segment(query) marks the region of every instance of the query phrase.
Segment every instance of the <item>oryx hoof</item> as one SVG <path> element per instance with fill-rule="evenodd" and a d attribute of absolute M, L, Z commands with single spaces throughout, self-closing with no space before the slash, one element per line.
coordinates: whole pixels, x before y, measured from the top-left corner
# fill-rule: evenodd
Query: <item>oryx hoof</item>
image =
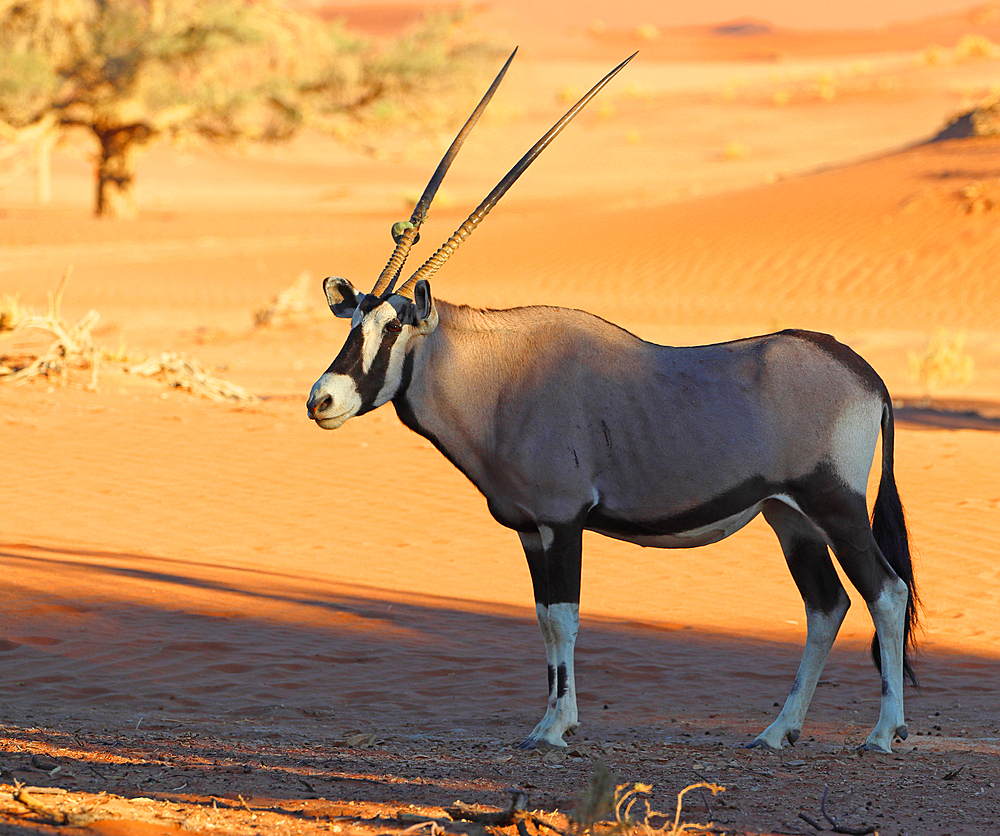
<path fill-rule="evenodd" d="M 790 729 L 783 734 L 776 746 L 760 736 L 744 746 L 744 748 L 761 748 L 779 752 L 783 747 L 786 740 L 789 745 L 794 745 L 800 736 L 801 732 L 799 729 Z"/>
<path fill-rule="evenodd" d="M 859 753 L 872 752 L 887 754 L 892 754 L 891 743 L 893 739 L 906 740 L 908 736 L 908 731 L 905 724 L 900 724 L 894 731 L 892 736 L 887 740 L 884 743 L 878 740 L 873 740 L 874 734 L 863 744 L 857 748 Z"/>
<path fill-rule="evenodd" d="M 879 743 L 871 741 L 867 741 L 859 746 L 858 746 L 856 751 L 860 754 L 874 753 L 883 754 L 891 754 L 892 750 L 889 746 L 885 746 Z"/>
<path fill-rule="evenodd" d="M 520 750 L 530 750 L 551 751 L 569 747 L 566 743 L 560 739 L 557 743 L 543 738 L 529 737 L 514 747 Z"/>

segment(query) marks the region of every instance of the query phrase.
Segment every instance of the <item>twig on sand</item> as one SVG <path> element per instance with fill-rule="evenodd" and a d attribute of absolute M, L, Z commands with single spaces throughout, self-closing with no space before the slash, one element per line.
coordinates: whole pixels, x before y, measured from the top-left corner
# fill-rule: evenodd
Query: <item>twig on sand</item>
<path fill-rule="evenodd" d="M 14 799 L 26 807 L 33 813 L 48 822 L 57 825 L 65 825 L 78 826 L 88 824 L 96 819 L 92 809 L 77 810 L 66 810 L 59 806 L 50 806 L 42 803 L 31 795 L 26 787 L 19 782 L 15 784 Z"/>
<path fill-rule="evenodd" d="M 507 810 L 481 810 L 459 801 L 445 810 L 454 819 L 476 823 L 489 827 L 508 827 L 515 824 L 520 836 L 528 836 L 527 823 L 533 824 L 536 828 L 543 827 L 561 836 L 567 836 L 564 832 L 537 814 L 527 810 L 528 796 L 526 792 L 520 789 L 510 789 L 511 803 Z"/>
<path fill-rule="evenodd" d="M 825 786 L 821 804 L 821 814 L 831 828 L 826 828 L 804 813 L 800 811 L 798 817 L 820 832 L 827 831 L 840 834 L 847 834 L 847 836 L 866 836 L 877 833 L 877 827 L 873 825 L 854 827 L 843 825 L 835 818 L 828 814 L 826 810 L 826 804 L 829 788 Z"/>

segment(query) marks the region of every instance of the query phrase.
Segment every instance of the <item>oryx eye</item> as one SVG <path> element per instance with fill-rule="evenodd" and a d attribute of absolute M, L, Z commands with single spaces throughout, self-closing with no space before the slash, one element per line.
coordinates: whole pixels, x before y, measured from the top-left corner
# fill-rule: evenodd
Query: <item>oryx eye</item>
<path fill-rule="evenodd" d="M 401 323 L 397 320 L 392 320 L 387 323 L 385 327 L 386 331 L 391 333 L 396 334 L 400 333 L 402 329 Z"/>

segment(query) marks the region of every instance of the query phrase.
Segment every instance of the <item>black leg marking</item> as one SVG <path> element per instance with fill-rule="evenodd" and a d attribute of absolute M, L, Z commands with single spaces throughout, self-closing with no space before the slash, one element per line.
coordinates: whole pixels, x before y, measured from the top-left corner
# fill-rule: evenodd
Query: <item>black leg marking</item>
<path fill-rule="evenodd" d="M 580 592 L 582 549 L 582 521 L 574 521 L 549 527 L 552 540 L 546 550 L 542 537 L 522 538 L 531 577 L 535 602 L 547 607 L 560 603 L 579 604 Z"/>
<path fill-rule="evenodd" d="M 554 691 L 556 683 L 556 673 L 554 668 L 551 664 L 547 666 L 548 684 L 548 695 L 551 696 Z"/>
<path fill-rule="evenodd" d="M 558 699 L 566 695 L 567 688 L 567 671 L 565 663 L 560 663 L 558 667 L 558 682 L 556 694 Z"/>
<path fill-rule="evenodd" d="M 819 533 L 802 514 L 779 501 L 772 501 L 765 504 L 762 509 L 765 519 L 775 531 L 794 581 L 807 608 L 813 612 L 832 613 L 848 599 L 832 561 L 826 544 Z"/>

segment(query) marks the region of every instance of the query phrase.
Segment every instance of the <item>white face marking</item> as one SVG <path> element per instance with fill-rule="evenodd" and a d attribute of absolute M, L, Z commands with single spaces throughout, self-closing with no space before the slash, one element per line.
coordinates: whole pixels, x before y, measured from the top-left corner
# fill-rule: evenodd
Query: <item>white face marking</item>
<path fill-rule="evenodd" d="M 386 324 L 396 318 L 396 310 L 387 302 L 374 309 L 361 320 L 362 336 L 362 370 L 366 375 L 370 371 L 384 338 Z"/>
<path fill-rule="evenodd" d="M 312 388 L 310 400 L 317 402 L 327 395 L 331 396 L 331 405 L 323 417 L 317 419 L 317 424 L 324 429 L 337 429 L 358 412 L 361 407 L 361 398 L 354 380 L 345 375 L 325 373 L 316 382 Z"/>

